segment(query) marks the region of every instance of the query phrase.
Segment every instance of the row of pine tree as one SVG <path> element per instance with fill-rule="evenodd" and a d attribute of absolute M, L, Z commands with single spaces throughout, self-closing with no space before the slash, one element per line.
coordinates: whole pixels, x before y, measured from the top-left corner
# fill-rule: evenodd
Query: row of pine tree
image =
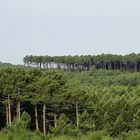
<path fill-rule="evenodd" d="M 104 54 L 95 56 L 89 55 L 85 55 L 77 56 L 79 55 L 73 56 L 51 56 L 37 56 L 29 55 L 24 57 L 24 64 L 27 66 L 38 67 L 46 69 L 52 69 L 52 68 L 65 70 L 68 71 L 88 71 L 98 69 L 110 70 L 135 71 L 140 71 L 140 54 L 138 54 L 132 53 L 134 54 L 124 55 L 125 56 L 120 55 Z"/>

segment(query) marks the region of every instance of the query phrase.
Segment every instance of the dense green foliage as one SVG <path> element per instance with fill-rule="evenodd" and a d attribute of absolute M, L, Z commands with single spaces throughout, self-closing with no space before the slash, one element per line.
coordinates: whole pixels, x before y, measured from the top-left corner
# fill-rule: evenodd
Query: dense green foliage
<path fill-rule="evenodd" d="M 76 73 L 53 70 L 47 71 L 42 71 L 38 69 L 30 69 L 26 70 L 22 69 L 5 68 L 0 70 L 0 109 L 0 125 L 2 129 L 2 133 L 0 135 L 0 139 L 8 140 L 8 137 L 15 137 L 24 140 L 24 137 L 32 137 L 29 139 L 45 139 L 40 132 L 47 134 L 47 139 L 53 140 L 58 139 L 76 139 L 83 140 L 81 139 L 98 140 L 110 140 L 115 138 L 128 140 L 132 139 L 139 139 L 140 121 L 140 73 L 136 72 L 101 70 L 97 70 L 86 72 Z M 36 130 L 36 133 L 30 132 Z M 25 110 L 28 113 L 24 113 Z M 17 133 L 18 130 L 21 133 Z"/>
<path fill-rule="evenodd" d="M 110 70 L 135 71 L 140 71 L 140 54 L 138 54 L 132 53 L 132 54 L 121 56 L 123 55 L 119 55 L 105 54 L 94 56 L 96 55 L 85 55 L 77 56 L 79 55 L 74 56 L 68 55 L 70 56 L 47 56 L 49 55 L 43 56 L 38 56 L 28 55 L 24 57 L 24 64 L 28 66 L 44 68 L 46 69 L 50 68 L 54 68 L 61 69 L 69 71 L 88 71 L 98 69 Z"/>
<path fill-rule="evenodd" d="M 17 68 L 28 69 L 30 68 L 23 65 L 16 65 L 9 63 L 4 63 L 0 62 L 0 69 L 3 68 L 10 68 L 8 67 L 13 68 Z"/>

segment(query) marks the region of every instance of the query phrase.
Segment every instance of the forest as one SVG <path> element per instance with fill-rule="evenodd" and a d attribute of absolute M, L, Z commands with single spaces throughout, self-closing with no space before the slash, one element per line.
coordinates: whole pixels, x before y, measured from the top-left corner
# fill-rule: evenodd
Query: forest
<path fill-rule="evenodd" d="M 24 64 L 31 67 L 1 67 L 0 72 L 0 140 L 76 140 L 140 140 L 140 86 L 139 59 L 140 55 L 131 54 L 126 56 L 115 56 L 109 57 L 108 55 L 92 56 L 78 56 L 72 57 L 68 56 L 60 57 L 54 57 L 26 56 L 24 59 Z"/>
<path fill-rule="evenodd" d="M 47 69 L 52 68 L 50 69 L 55 68 L 68 71 L 79 71 L 88 71 L 96 69 L 113 70 L 117 70 L 132 71 L 136 71 L 136 72 L 140 71 L 140 54 L 139 54 L 131 53 L 133 54 L 123 55 L 104 54 L 100 55 L 85 55 L 77 56 L 79 55 L 71 56 L 72 55 L 64 56 L 47 56 L 49 55 L 43 56 L 38 56 L 28 55 L 24 57 L 24 64 L 27 66 L 37 67 Z"/>

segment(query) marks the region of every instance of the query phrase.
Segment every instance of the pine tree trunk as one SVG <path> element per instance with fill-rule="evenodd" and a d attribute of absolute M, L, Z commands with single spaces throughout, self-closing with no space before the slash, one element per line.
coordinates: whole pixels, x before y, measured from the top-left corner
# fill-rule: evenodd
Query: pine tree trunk
<path fill-rule="evenodd" d="M 18 101 L 17 104 L 17 117 L 19 121 L 20 119 L 20 113 L 21 115 L 20 110 L 21 110 L 20 107 L 20 101 Z"/>
<path fill-rule="evenodd" d="M 46 63 L 46 69 L 48 69 L 48 63 Z"/>
<path fill-rule="evenodd" d="M 36 130 L 37 132 L 39 130 L 38 121 L 38 117 L 37 106 L 35 106 L 35 118 Z"/>
<path fill-rule="evenodd" d="M 46 134 L 46 106 L 44 102 L 43 109 L 43 132 L 45 136 Z"/>
<path fill-rule="evenodd" d="M 6 103 L 6 123 L 8 126 L 9 122 L 9 116 L 8 109 L 8 105 Z"/>
<path fill-rule="evenodd" d="M 78 106 L 78 102 L 76 100 L 76 121 L 77 129 L 79 126 L 79 111 Z"/>
<path fill-rule="evenodd" d="M 56 123 L 57 120 L 55 112 L 54 114 L 54 125 L 56 129 L 57 127 L 57 121 Z"/>
<path fill-rule="evenodd" d="M 40 70 L 42 67 L 42 63 L 40 61 L 39 66 Z"/>
<path fill-rule="evenodd" d="M 134 72 L 135 72 L 139 71 L 137 69 L 137 62 L 135 62 L 134 65 Z"/>
<path fill-rule="evenodd" d="M 10 96 L 8 94 L 8 109 L 9 121 L 9 125 L 11 125 L 11 105 L 10 100 Z"/>

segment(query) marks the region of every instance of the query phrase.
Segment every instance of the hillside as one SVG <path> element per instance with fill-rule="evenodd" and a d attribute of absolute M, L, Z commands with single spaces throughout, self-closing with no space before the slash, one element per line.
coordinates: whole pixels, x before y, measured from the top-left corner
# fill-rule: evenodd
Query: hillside
<path fill-rule="evenodd" d="M 3 68 L 25 68 L 23 69 L 29 68 L 23 65 L 16 65 L 9 63 L 4 63 L 0 62 L 0 69 Z"/>
<path fill-rule="evenodd" d="M 12 127 L 7 127 L 8 135 L 12 131 L 12 135 L 16 135 L 13 130 L 19 129 L 24 135 L 30 135 L 34 137 L 35 133 L 31 134 L 30 131 L 41 131 L 40 136 L 43 135 L 50 137 L 55 137 L 59 136 L 66 139 L 66 138 L 76 139 L 79 137 L 89 137 L 99 137 L 107 139 L 107 136 L 111 136 L 108 139 L 116 138 L 121 137 L 124 139 L 124 137 L 129 137 L 129 135 L 135 136 L 134 134 L 138 135 L 140 130 L 139 120 L 140 116 L 140 93 L 139 95 L 140 87 L 140 73 L 138 72 L 119 71 L 111 70 L 100 70 L 88 71 L 76 73 L 64 71 L 53 70 L 43 71 L 39 69 L 34 68 L 29 70 L 16 68 L 8 68 L 0 70 L 0 106 L 1 110 L 0 113 L 1 119 L 0 124 L 1 128 L 3 128 L 10 125 Z M 22 129 L 28 121 L 30 127 Z M 15 122 L 15 117 L 20 122 Z M 95 133 L 93 136 L 88 133 Z M 74 136 L 72 138 L 68 136 Z M 25 121 L 24 123 L 21 121 Z"/>

